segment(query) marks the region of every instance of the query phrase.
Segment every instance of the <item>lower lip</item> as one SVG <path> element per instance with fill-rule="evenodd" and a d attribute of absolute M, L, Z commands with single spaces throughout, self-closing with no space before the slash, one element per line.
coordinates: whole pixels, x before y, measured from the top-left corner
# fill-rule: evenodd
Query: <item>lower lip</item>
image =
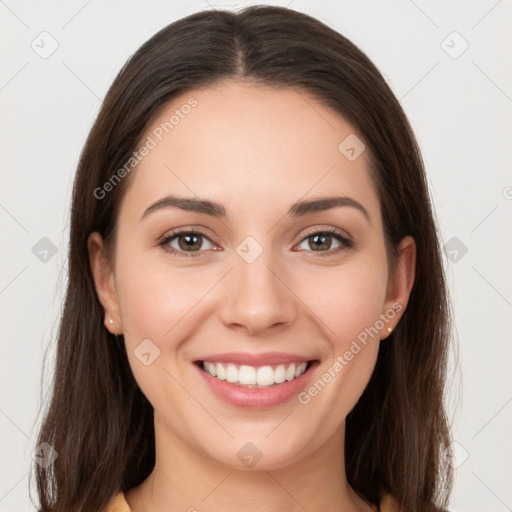
<path fill-rule="evenodd" d="M 239 386 L 217 378 L 204 371 L 196 363 L 196 366 L 202 377 L 215 395 L 226 402 L 239 408 L 252 409 L 266 409 L 274 407 L 284 403 L 300 393 L 310 378 L 314 368 L 317 362 L 311 362 L 306 372 L 297 378 L 265 388 L 250 388 Z"/>

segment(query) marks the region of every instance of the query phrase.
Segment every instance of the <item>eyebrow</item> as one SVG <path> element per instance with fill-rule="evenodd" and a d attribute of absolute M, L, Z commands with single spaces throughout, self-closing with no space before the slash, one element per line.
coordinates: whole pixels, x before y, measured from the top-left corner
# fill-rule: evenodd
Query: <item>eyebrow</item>
<path fill-rule="evenodd" d="M 224 218 L 227 216 L 225 207 L 218 203 L 208 200 L 203 200 L 195 198 L 188 198 L 169 195 L 158 200 L 147 208 L 142 215 L 141 221 L 155 211 L 166 208 L 173 207 L 186 211 L 203 214 L 218 218 Z M 294 217 L 299 217 L 339 207 L 352 207 L 360 211 L 371 225 L 372 224 L 368 212 L 361 203 L 349 197 L 338 196 L 334 197 L 327 197 L 306 201 L 299 201 L 291 205 L 287 215 Z"/>

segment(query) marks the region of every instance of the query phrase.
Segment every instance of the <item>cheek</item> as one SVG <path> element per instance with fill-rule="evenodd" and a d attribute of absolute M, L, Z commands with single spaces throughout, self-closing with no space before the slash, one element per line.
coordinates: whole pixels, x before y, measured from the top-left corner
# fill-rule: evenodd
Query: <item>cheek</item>
<path fill-rule="evenodd" d="M 374 368 L 378 354 L 380 337 L 381 317 L 386 297 L 387 281 L 387 264 L 377 252 L 373 257 L 358 261 L 357 265 L 338 268 L 324 284 L 323 294 L 317 289 L 317 300 L 315 308 L 326 327 L 324 331 L 328 339 L 327 356 L 320 369 L 320 378 L 324 377 L 329 389 L 317 403 L 317 406 L 334 407 L 337 411 L 331 418 L 333 427 L 347 415 L 363 392 Z M 319 384 L 318 389 L 324 389 Z"/>
<path fill-rule="evenodd" d="M 118 295 L 123 326 L 134 340 L 138 338 L 153 338 L 157 340 L 166 339 L 166 343 L 172 341 L 172 333 L 186 316 L 197 304 L 202 296 L 208 289 L 213 281 L 212 273 L 205 275 L 200 272 L 192 272 L 188 269 L 170 268 L 160 261 L 151 260 L 142 256 L 142 258 L 118 259 L 117 272 L 120 277 L 117 283 Z"/>
<path fill-rule="evenodd" d="M 388 276 L 386 262 L 378 255 L 374 256 L 350 265 L 333 268 L 332 272 L 316 279 L 314 288 L 309 287 L 309 291 L 303 290 L 309 297 L 307 302 L 326 326 L 325 332 L 336 350 L 341 350 L 348 343 L 366 329 L 374 326 L 380 314 L 384 312 L 383 308 L 386 297 L 387 283 Z"/>
<path fill-rule="evenodd" d="M 318 369 L 316 377 L 311 383 L 299 396 L 299 401 L 303 406 L 304 422 L 323 439 L 331 435 L 345 419 L 362 395 L 374 369 L 378 355 L 380 338 L 376 324 L 383 310 L 386 288 L 386 271 L 382 272 L 377 266 L 365 268 L 359 267 L 358 272 L 344 272 L 330 280 L 329 292 L 323 295 L 316 307 L 322 312 L 320 316 L 326 326 L 325 333 L 328 338 L 326 342 L 325 358 Z"/>
<path fill-rule="evenodd" d="M 152 404 L 179 401 L 185 398 L 177 382 L 181 382 L 189 370 L 186 349 L 191 339 L 201 330 L 202 323 L 201 319 L 207 314 L 213 311 L 208 299 L 208 292 L 214 288 L 219 279 L 219 270 L 207 265 L 195 268 L 174 266 L 170 267 L 163 258 L 150 258 L 142 252 L 131 251 L 130 257 L 119 257 L 116 264 L 118 298 L 128 359 L 134 376 L 144 393 Z M 150 365 L 144 365 L 148 358 Z M 149 352 L 150 356 L 140 356 Z M 207 311 L 206 304 L 210 305 Z"/>
<path fill-rule="evenodd" d="M 117 287 L 120 310 L 128 359 L 135 379 L 143 392 L 156 410 L 163 404 L 173 406 L 177 418 L 194 404 L 189 404 L 178 382 L 182 381 L 182 373 L 185 369 L 178 362 L 181 355 L 180 346 L 185 345 L 197 326 L 194 321 L 200 299 L 214 283 L 214 277 L 210 274 L 210 278 L 183 269 L 169 268 L 143 256 L 138 258 L 132 253 L 130 258 L 119 258 L 116 264 L 116 270 L 119 277 Z"/>

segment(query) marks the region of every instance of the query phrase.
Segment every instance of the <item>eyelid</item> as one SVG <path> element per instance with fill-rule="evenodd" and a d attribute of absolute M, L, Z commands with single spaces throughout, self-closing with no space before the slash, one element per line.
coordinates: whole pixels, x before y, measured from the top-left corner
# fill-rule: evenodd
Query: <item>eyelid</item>
<path fill-rule="evenodd" d="M 352 237 L 344 230 L 339 228 L 331 227 L 322 228 L 314 227 L 305 232 L 300 241 L 302 242 L 305 238 L 307 238 L 313 234 L 322 233 L 336 234 L 344 238 L 348 241 L 352 241 Z"/>

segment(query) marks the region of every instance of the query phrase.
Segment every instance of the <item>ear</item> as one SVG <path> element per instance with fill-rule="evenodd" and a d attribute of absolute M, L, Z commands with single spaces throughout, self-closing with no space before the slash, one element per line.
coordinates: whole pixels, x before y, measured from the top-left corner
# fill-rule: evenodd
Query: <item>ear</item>
<path fill-rule="evenodd" d="M 392 333 L 389 329 L 394 330 L 406 308 L 414 282 L 415 276 L 416 254 L 416 245 L 414 239 L 410 236 L 405 236 L 398 245 L 396 259 L 393 272 L 389 277 L 383 315 L 387 318 L 387 323 L 381 331 L 381 339 L 384 339 Z"/>
<path fill-rule="evenodd" d="M 97 232 L 92 232 L 88 239 L 88 248 L 90 264 L 98 297 L 105 311 L 104 325 L 113 335 L 122 334 L 122 325 L 120 320 L 119 305 L 115 283 L 115 278 L 114 273 L 108 260 L 105 255 L 104 245 L 101 235 Z"/>

